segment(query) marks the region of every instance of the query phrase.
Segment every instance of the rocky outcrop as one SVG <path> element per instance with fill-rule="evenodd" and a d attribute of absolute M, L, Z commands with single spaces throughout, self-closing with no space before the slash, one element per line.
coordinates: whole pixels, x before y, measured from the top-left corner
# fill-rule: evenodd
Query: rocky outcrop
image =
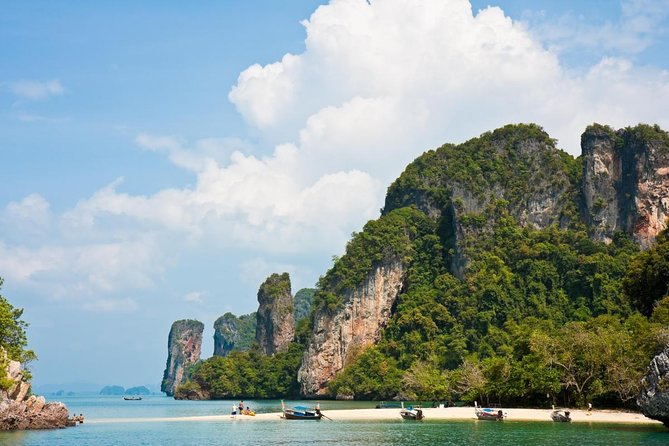
<path fill-rule="evenodd" d="M 621 231 L 629 235 L 645 249 L 652 245 L 658 233 L 665 229 L 669 211 L 669 135 L 656 126 L 641 125 L 615 131 L 609 127 L 598 125 L 592 125 L 587 128 L 581 139 L 583 155 L 583 209 L 584 217 L 594 239 L 599 241 L 610 242 L 615 231 Z"/>
<path fill-rule="evenodd" d="M 238 317 L 233 314 L 228 312 L 216 320 L 214 324 L 214 356 L 225 356 L 234 350 L 243 351 L 250 349 L 255 339 L 256 329 L 256 313 L 244 315 Z"/>
<path fill-rule="evenodd" d="M 377 342 L 391 314 L 393 306 L 403 287 L 407 268 L 398 258 L 376 266 L 368 275 L 362 284 L 343 297 L 343 306 L 333 312 L 326 307 L 319 307 L 314 316 L 314 328 L 298 374 L 298 380 L 301 384 L 301 391 L 306 396 L 324 395 L 327 384 L 352 358 L 355 353 Z"/>
<path fill-rule="evenodd" d="M 261 285 L 257 295 L 259 306 L 257 313 L 256 341 L 260 349 L 267 355 L 273 355 L 277 352 L 283 350 L 294 339 L 294 333 L 293 298 L 291 292 L 291 285 L 288 273 L 273 274 Z"/>
<path fill-rule="evenodd" d="M 667 345 L 661 353 L 654 357 L 649 366 L 648 371 L 642 382 L 642 389 L 637 399 L 637 403 L 645 416 L 662 422 L 669 428 L 669 345 Z"/>
<path fill-rule="evenodd" d="M 573 200 L 577 186 L 570 177 L 565 154 L 556 148 L 555 143 L 539 126 L 531 125 L 508 125 L 458 146 L 447 144 L 416 159 L 388 189 L 383 213 L 387 214 L 394 209 L 414 205 L 435 221 L 440 222 L 442 240 L 452 249 L 450 271 L 462 280 L 468 259 L 467 250 L 469 241 L 485 236 L 490 231 L 500 207 L 523 226 L 541 230 L 555 224 L 565 228 L 570 222 L 569 207 L 575 207 Z"/>
<path fill-rule="evenodd" d="M 186 368 L 190 365 L 195 363 L 200 360 L 201 351 L 202 337 L 204 326 L 202 322 L 194 320 L 180 320 L 173 323 L 168 338 L 168 356 L 161 387 L 161 391 L 165 392 L 168 396 L 173 396 L 176 388 L 186 380 Z"/>
<path fill-rule="evenodd" d="M 13 361 L 6 361 L 8 364 L 6 377 L 14 383 L 6 390 L 0 390 L 0 430 L 50 429 L 67 427 L 68 409 L 63 403 L 57 402 L 46 403 L 44 396 L 28 395 L 30 388 L 30 383 L 24 381 L 20 363 Z"/>

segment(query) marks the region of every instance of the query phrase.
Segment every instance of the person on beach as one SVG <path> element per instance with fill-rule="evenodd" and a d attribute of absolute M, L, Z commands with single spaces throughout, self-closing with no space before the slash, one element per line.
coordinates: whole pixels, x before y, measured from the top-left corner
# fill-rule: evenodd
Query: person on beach
<path fill-rule="evenodd" d="M 591 415 L 592 413 L 592 403 L 590 402 L 589 401 L 588 406 L 587 415 Z"/>
<path fill-rule="evenodd" d="M 235 418 L 237 414 L 237 406 L 233 404 L 232 407 L 231 417 Z"/>
<path fill-rule="evenodd" d="M 240 400 L 239 406 L 238 404 L 240 414 L 243 413 L 244 409 L 244 405 L 243 400 Z"/>

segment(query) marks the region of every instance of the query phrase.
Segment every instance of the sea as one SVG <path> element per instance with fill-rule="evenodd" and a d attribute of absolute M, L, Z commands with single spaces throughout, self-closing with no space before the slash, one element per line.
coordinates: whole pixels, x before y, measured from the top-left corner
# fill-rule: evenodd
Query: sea
<path fill-rule="evenodd" d="M 145 445 L 171 446 L 178 445 L 220 445 L 253 446 L 310 445 L 412 446 L 455 445 L 498 446 L 513 445 L 553 445 L 557 446 L 578 445 L 669 445 L 669 429 L 656 425 L 637 425 L 536 422 L 517 422 L 509 419 L 503 422 L 472 421 L 441 421 L 425 419 L 421 422 L 404 421 L 399 416 L 393 421 L 332 421 L 325 419 L 313 421 L 266 420 L 184 421 L 184 417 L 212 415 L 229 415 L 235 401 L 178 401 L 166 396 L 143 396 L 141 401 L 127 401 L 119 396 L 88 395 L 55 398 L 67 404 L 71 413 L 84 414 L 85 422 L 75 427 L 43 431 L 0 432 L 0 446 L 31 446 L 88 445 L 92 446 Z M 329 409 L 373 408 L 378 403 L 364 402 L 322 401 L 319 406 L 326 416 Z M 246 404 L 259 413 L 280 412 L 281 400 L 247 400 Z M 315 402 L 286 401 L 286 406 L 311 405 Z"/>

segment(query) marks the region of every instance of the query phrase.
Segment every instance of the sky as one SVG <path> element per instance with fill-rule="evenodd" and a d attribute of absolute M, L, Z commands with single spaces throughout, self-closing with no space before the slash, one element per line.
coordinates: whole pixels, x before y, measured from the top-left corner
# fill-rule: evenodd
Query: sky
<path fill-rule="evenodd" d="M 158 2 L 0 1 L 0 276 L 5 280 L 1 294 L 24 312 L 30 344 L 40 359 L 31 364 L 36 389 L 79 384 L 159 385 L 165 365 L 168 333 L 173 320 L 195 318 L 205 322 L 203 358 L 212 355 L 213 320 L 228 311 L 242 315 L 256 310 L 258 287 L 271 272 L 290 272 L 294 291 L 312 286 L 344 250 L 351 233 L 378 216 L 388 186 L 420 153 L 448 142 L 459 143 L 508 123 L 533 122 L 542 125 L 562 149 L 577 157 L 581 132 L 594 121 L 620 128 L 641 122 L 669 126 L 669 0 L 472 0 L 335 0 Z"/>

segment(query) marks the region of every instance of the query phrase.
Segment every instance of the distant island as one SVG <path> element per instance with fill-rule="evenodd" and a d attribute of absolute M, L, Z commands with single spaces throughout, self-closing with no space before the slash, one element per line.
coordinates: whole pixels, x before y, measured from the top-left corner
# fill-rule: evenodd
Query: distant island
<path fill-rule="evenodd" d="M 99 393 L 101 395 L 118 395 L 116 396 L 125 395 L 150 395 L 151 391 L 147 387 L 143 386 L 139 386 L 133 387 L 126 389 L 124 387 L 117 385 L 110 385 L 102 388 Z"/>

